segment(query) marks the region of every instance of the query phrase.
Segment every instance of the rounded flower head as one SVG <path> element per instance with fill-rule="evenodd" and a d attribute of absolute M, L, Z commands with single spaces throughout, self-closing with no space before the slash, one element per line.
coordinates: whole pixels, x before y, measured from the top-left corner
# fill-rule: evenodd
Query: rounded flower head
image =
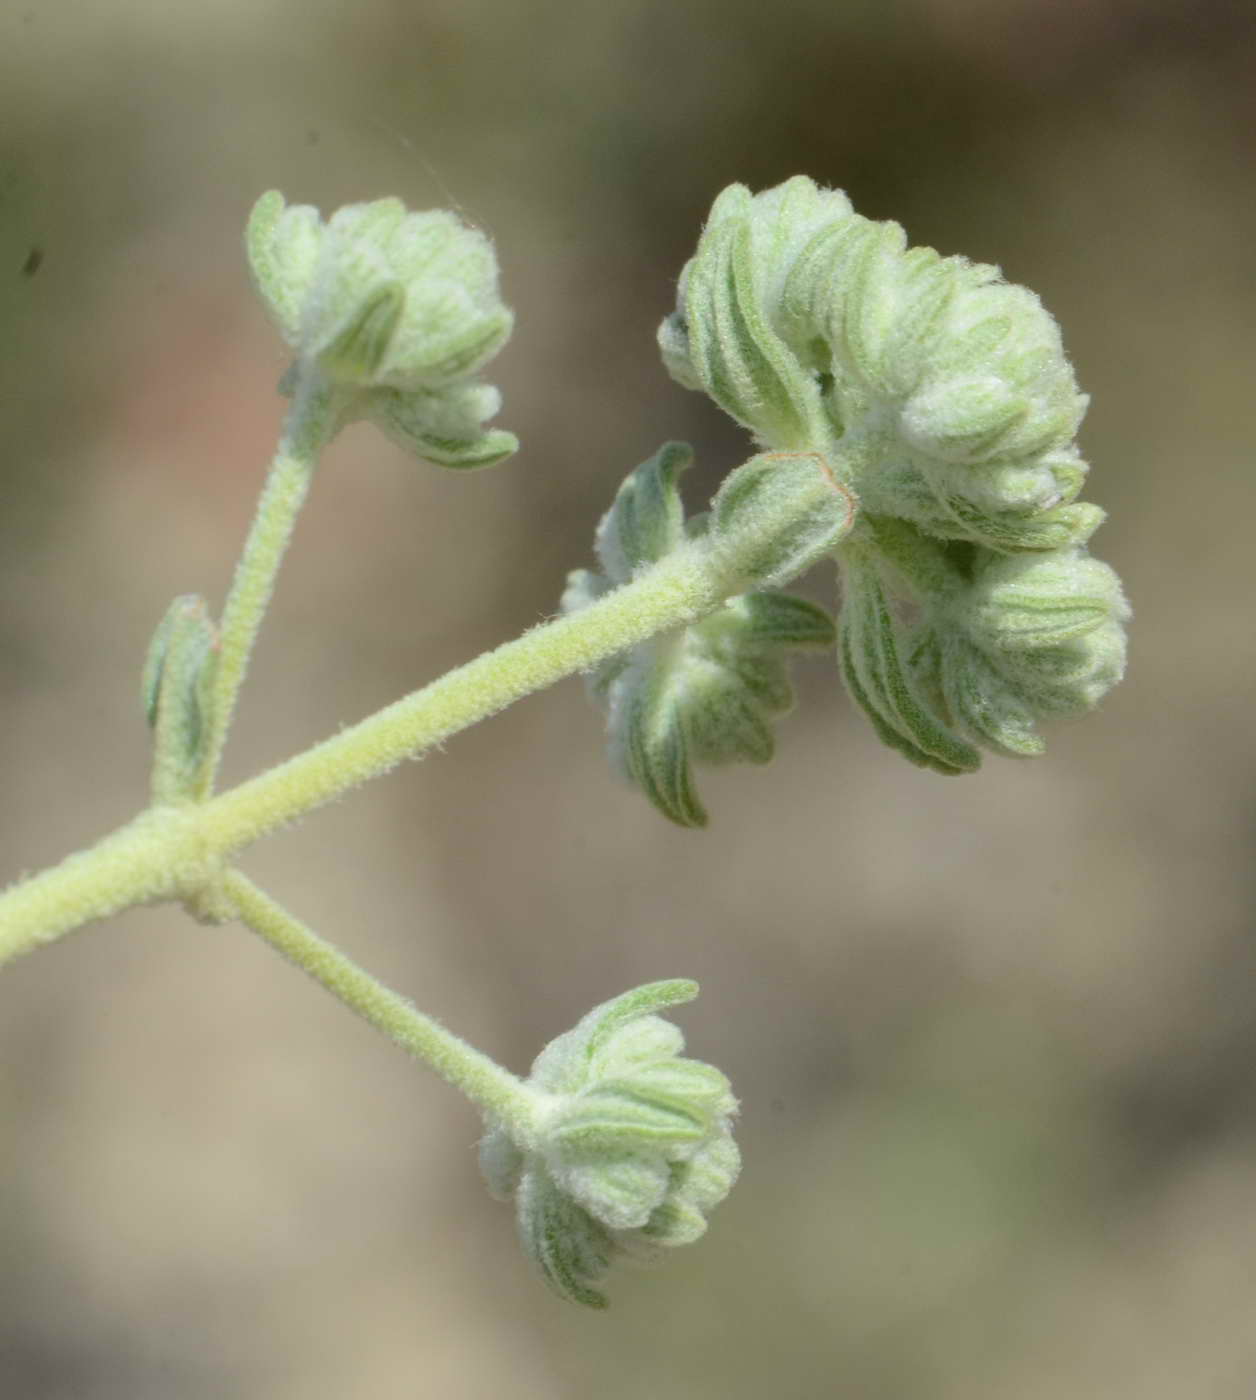
<path fill-rule="evenodd" d="M 839 642 L 843 679 L 883 740 L 918 765 L 946 773 L 971 771 L 980 765 L 978 746 L 1009 756 L 1034 757 L 1045 751 L 1039 723 L 1092 710 L 1124 674 L 1125 624 L 1130 612 L 1114 570 L 1077 548 L 1004 556 L 974 547 L 939 549 L 904 524 L 892 529 L 881 522 L 875 537 L 883 553 L 861 546 L 848 561 Z M 906 557 L 926 587 L 904 585 L 894 566 Z M 895 590 L 909 595 L 917 617 L 909 623 L 892 601 Z"/>
<path fill-rule="evenodd" d="M 835 550 L 844 582 L 838 644 L 845 681 L 883 740 L 917 763 L 945 773 L 972 771 L 982 762 L 977 745 L 1024 757 L 1043 751 L 1036 725 L 1041 718 L 1090 708 L 1122 676 L 1127 608 L 1113 573 L 1082 550 L 1104 517 L 1101 508 L 1078 500 L 1088 469 L 1074 441 L 1087 405 L 1064 353 L 1058 326 L 1033 292 L 1005 282 L 998 268 L 908 245 L 902 228 L 858 216 L 844 195 L 797 177 L 758 195 L 737 184 L 716 198 L 696 251 L 681 275 L 676 309 L 659 328 L 659 344 L 667 370 L 683 385 L 703 390 L 776 453 L 819 453 L 858 503 L 858 518 Z"/>
<path fill-rule="evenodd" d="M 444 466 L 480 466 L 501 460 L 518 446 L 510 434 L 481 427 L 501 403 L 495 390 L 472 379 L 509 337 L 514 318 L 499 298 L 496 257 L 487 238 L 446 211 L 410 212 L 394 197 L 341 208 L 325 222 L 311 206 L 286 206 L 280 193 L 271 191 L 254 207 L 247 234 L 249 261 L 257 289 L 303 372 L 315 371 L 341 394 L 346 418 L 369 417 L 403 445 Z"/>
<path fill-rule="evenodd" d="M 1079 714 L 1094 708 L 1124 674 L 1126 649 L 1123 625 L 1130 612 L 1114 570 L 1076 548 L 1039 554 L 1004 557 L 984 555 L 977 559 L 969 587 L 930 609 L 915 638 L 912 662 L 923 689 L 931 693 L 940 712 L 980 743 L 1012 756 L 1036 756 L 1045 747 L 1036 727 L 1041 719 Z"/>
<path fill-rule="evenodd" d="M 730 1126 L 737 1107 L 726 1078 L 715 1068 L 681 1056 L 682 1032 L 654 1013 L 693 999 L 698 987 L 688 980 L 649 984 L 596 1007 L 571 1030 L 553 1041 L 535 1061 L 527 1085 L 537 1093 L 537 1118 L 527 1131 L 492 1122 L 481 1146 L 481 1166 L 491 1192 L 500 1199 L 515 1199 L 522 1245 L 556 1293 L 593 1307 L 606 1307 L 606 1297 L 594 1287 L 620 1255 L 652 1260 L 662 1249 L 692 1242 L 705 1232 L 708 1214 L 730 1191 L 741 1164 Z"/>
<path fill-rule="evenodd" d="M 703 389 L 770 448 L 842 453 L 843 445 L 859 441 L 849 483 L 867 511 L 909 518 L 932 535 L 987 544 L 997 549 L 1055 548 L 1082 541 L 1103 517 L 1094 507 L 1073 505 L 1086 471 L 1072 444 L 1088 400 L 1078 390 L 1054 320 L 1031 291 L 1004 282 L 998 268 L 908 245 L 901 226 L 856 215 L 845 195 L 799 176 L 756 196 L 743 186 L 731 186 L 716 199 L 696 253 L 682 274 L 677 310 L 659 328 L 660 349 L 669 372 L 685 386 Z"/>

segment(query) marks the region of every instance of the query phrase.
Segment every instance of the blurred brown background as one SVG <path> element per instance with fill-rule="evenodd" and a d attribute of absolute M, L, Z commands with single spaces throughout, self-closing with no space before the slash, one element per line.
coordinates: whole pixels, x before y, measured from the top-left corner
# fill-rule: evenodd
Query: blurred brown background
<path fill-rule="evenodd" d="M 146 796 L 146 739 L 135 691 L 148 633 L 176 592 L 222 597 L 280 419 L 283 352 L 246 285 L 239 235 L 251 201 L 269 185 L 324 208 L 384 193 L 460 210 L 496 238 L 518 330 L 493 370 L 524 451 L 499 471 L 465 477 L 410 462 L 364 427 L 345 435 L 319 477 L 247 688 L 227 778 L 243 778 L 548 615 L 621 476 L 668 436 L 695 442 L 694 504 L 746 450 L 738 429 L 662 374 L 652 337 L 712 196 L 732 179 L 760 188 L 800 171 L 849 191 L 861 213 L 902 220 L 914 240 L 1000 264 L 1055 311 L 1093 405 L 1083 433 L 1095 498 L 1112 512 L 1094 547 L 1123 573 L 1136 610 L 1129 678 L 1096 717 L 1056 732 L 1048 758 L 946 783 L 882 750 L 824 662 L 809 662 L 773 767 L 702 776 L 712 830 L 675 831 L 606 770 L 597 713 L 570 681 L 248 853 L 246 869 L 385 979 L 516 1069 L 594 1003 L 644 979 L 692 974 L 704 995 L 682 1018 L 694 1053 L 727 1069 L 744 1101 L 745 1176 L 703 1242 L 649 1273 L 617 1274 L 609 1316 L 561 1305 L 536 1282 L 475 1169 L 476 1114 L 238 928 L 200 929 L 173 910 L 136 911 L 12 965 L 0 981 L 0 1395 L 18 1400 L 336 1400 L 350 1396 L 1042 1400 L 1244 1400 L 1256 1393 L 1256 961 L 1250 845 L 1256 808 L 1252 628 L 1256 18 L 1247 3 L 1023 0 L 411 0 L 0 0 L 0 852 L 3 879 L 48 863 L 133 814 Z"/>

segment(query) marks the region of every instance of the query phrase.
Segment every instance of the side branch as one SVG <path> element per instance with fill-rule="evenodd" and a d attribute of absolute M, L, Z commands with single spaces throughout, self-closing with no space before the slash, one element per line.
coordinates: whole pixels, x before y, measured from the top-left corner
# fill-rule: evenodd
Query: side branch
<path fill-rule="evenodd" d="M 528 695 L 657 634 L 706 614 L 722 603 L 730 589 L 698 548 L 671 555 L 637 580 L 610 593 L 579 613 L 554 619 L 485 654 L 313 748 L 211 800 L 201 812 L 206 846 L 216 854 L 230 855 L 280 827 Z"/>
<path fill-rule="evenodd" d="M 202 757 L 195 796 L 204 801 L 212 791 L 241 686 L 300 511 L 307 496 L 319 452 L 334 433 L 337 405 L 335 394 L 309 370 L 300 375 L 279 451 L 271 465 L 222 616 L 220 647 L 210 708 L 210 730 Z"/>
<path fill-rule="evenodd" d="M 526 1133 L 532 1129 L 534 1095 L 514 1076 L 383 984 L 298 920 L 238 870 L 230 870 L 222 877 L 221 890 L 234 906 L 240 920 L 291 962 L 324 987 L 342 1003 L 466 1095 L 476 1105 Z"/>
<path fill-rule="evenodd" d="M 89 849 L 0 893 L 0 963 L 84 925 L 142 903 L 167 900 L 198 889 L 222 860 L 258 839 L 524 697 L 665 630 L 685 624 L 721 605 L 732 587 L 698 548 L 679 551 L 633 582 L 610 593 L 578 614 L 557 618 L 459 668 L 308 751 L 203 804 L 155 807 Z"/>

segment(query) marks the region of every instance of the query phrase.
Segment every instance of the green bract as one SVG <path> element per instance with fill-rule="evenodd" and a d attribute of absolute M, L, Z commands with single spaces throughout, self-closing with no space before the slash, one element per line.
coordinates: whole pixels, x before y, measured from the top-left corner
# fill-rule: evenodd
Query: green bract
<path fill-rule="evenodd" d="M 451 467 L 483 467 L 502 460 L 518 448 L 514 435 L 482 426 L 500 407 L 498 391 L 473 379 L 509 337 L 513 317 L 499 298 L 497 262 L 489 240 L 447 211 L 408 212 L 395 197 L 344 207 L 323 222 L 316 208 L 288 205 L 274 190 L 257 201 L 245 238 L 254 281 L 275 323 L 298 357 L 298 370 L 314 371 L 338 391 L 342 420 L 369 417 L 398 442 L 426 459 Z"/>
<path fill-rule="evenodd" d="M 698 990 L 694 982 L 678 980 L 645 985 L 599 1006 L 547 1047 L 535 1061 L 527 1085 L 537 1093 L 538 1117 L 530 1133 L 513 1137 L 504 1125 L 492 1122 L 480 1148 L 481 1166 L 493 1196 L 516 1203 L 521 1242 L 551 1287 L 569 1300 L 605 1308 L 606 1297 L 595 1286 L 620 1255 L 651 1260 L 665 1248 L 691 1243 L 705 1233 L 708 1216 L 734 1185 L 741 1161 L 730 1127 L 737 1106 L 725 1075 L 711 1066 L 681 1056 L 684 1040 L 680 1030 L 654 1013 L 693 1000 Z"/>
<path fill-rule="evenodd" d="M 734 185 L 717 197 L 695 255 L 681 273 L 677 309 L 659 328 L 663 362 L 679 383 L 705 391 L 770 449 L 791 454 L 817 453 L 858 502 L 861 516 L 836 552 L 846 583 L 841 648 L 846 681 L 884 739 L 916 761 L 944 772 L 970 771 L 981 763 L 974 742 L 1008 754 L 1032 755 L 1043 748 L 1035 726 L 1044 717 L 1093 707 L 1123 673 L 1125 604 L 1113 573 L 1080 551 L 1104 517 L 1100 507 L 1076 501 L 1088 470 L 1073 441 L 1088 401 L 1078 390 L 1055 323 L 1032 292 L 1004 282 L 997 268 L 908 246 L 901 227 L 857 216 L 845 195 L 798 176 L 760 195 Z M 1046 643 L 1038 633 L 1011 641 L 1003 612 L 993 637 L 991 618 L 1014 580 L 1041 596 L 1089 596 L 1088 627 Z M 927 621 L 909 634 L 898 614 L 906 603 Z"/>
<path fill-rule="evenodd" d="M 831 647 L 835 633 L 830 616 L 816 604 L 766 586 L 795 575 L 833 548 L 848 526 L 854 509 L 848 493 L 836 485 L 818 457 L 782 454 L 757 458 L 730 475 L 713 502 L 711 512 L 686 525 L 676 480 L 693 457 L 687 445 L 668 444 L 627 478 L 597 532 L 597 552 L 604 572 L 575 571 L 561 602 L 564 612 L 577 611 L 675 551 L 696 550 L 726 583 L 725 592 L 751 587 L 699 621 L 647 641 L 596 668 L 591 683 L 594 695 L 607 705 L 610 746 L 614 764 L 670 819 L 683 826 L 705 826 L 708 817 L 694 790 L 691 763 L 768 762 L 774 751 L 773 721 L 792 708 L 793 698 L 785 657 L 790 650 Z"/>
<path fill-rule="evenodd" d="M 893 571 L 873 550 L 849 551 L 846 602 L 841 617 L 840 646 L 843 674 L 852 695 L 865 709 L 881 737 L 916 763 L 946 773 L 971 771 L 980 764 L 976 743 L 1011 756 L 1038 756 L 1045 747 L 1036 725 L 1045 718 L 1081 713 L 1093 707 L 1122 675 L 1125 659 L 1124 621 L 1130 613 L 1113 570 L 1077 549 L 1005 557 L 974 550 L 967 559 L 934 559 L 935 567 L 949 572 L 933 593 L 919 599 L 919 619 L 910 625 L 898 615 L 885 583 Z"/>
<path fill-rule="evenodd" d="M 202 760 L 204 743 L 209 732 L 214 674 L 217 661 L 218 636 L 204 599 L 196 595 L 183 595 L 174 599 L 152 637 L 142 674 L 141 697 L 146 719 L 154 738 L 153 797 L 156 803 L 172 803 L 188 799 Z"/>

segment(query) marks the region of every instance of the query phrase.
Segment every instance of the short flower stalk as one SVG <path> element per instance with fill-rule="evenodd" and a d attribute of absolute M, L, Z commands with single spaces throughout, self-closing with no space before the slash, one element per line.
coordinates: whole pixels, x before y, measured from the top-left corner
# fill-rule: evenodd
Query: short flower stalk
<path fill-rule="evenodd" d="M 153 745 L 150 807 L 96 845 L 0 893 L 0 963 L 139 903 L 178 902 L 204 923 L 242 922 L 354 1011 L 468 1096 L 486 1117 L 480 1162 L 492 1193 L 514 1203 L 522 1247 L 552 1289 L 567 1300 L 604 1307 L 603 1279 L 621 1257 L 651 1258 L 698 1239 L 739 1173 L 732 1089 L 718 1069 L 682 1056 L 683 1037 L 661 1014 L 694 998 L 695 983 L 654 982 L 602 1004 L 548 1047 L 522 1080 L 460 1040 L 300 922 L 235 866 L 250 844 L 523 698 L 578 672 L 605 711 L 611 766 L 675 825 L 694 829 L 708 822 L 694 772 L 705 765 L 769 762 L 794 699 L 790 663 L 828 653 L 879 739 L 921 768 L 950 776 L 976 770 L 986 752 L 1027 759 L 1043 753 L 1042 724 L 1093 709 L 1124 674 L 1127 607 L 1116 573 L 1087 552 L 1104 513 L 1079 499 L 1087 469 L 1075 441 L 1085 408 L 1053 320 L 1030 291 L 1004 283 L 997 269 L 907 245 L 901 228 L 860 218 L 843 195 L 798 177 L 758 196 L 736 185 L 719 196 L 658 336 L 665 366 L 680 383 L 706 393 L 749 431 L 754 443 L 702 512 L 687 514 L 680 490 L 691 449 L 668 442 L 626 477 L 594 535 L 595 566 L 570 573 L 557 616 L 244 783 L 216 792 L 217 776 L 254 647 L 322 451 L 348 422 L 369 420 L 416 457 L 452 470 L 492 467 L 517 451 L 514 435 L 490 425 L 501 397 L 481 376 L 512 332 L 490 240 L 448 212 L 410 213 L 394 198 L 345 207 L 327 219 L 272 192 L 257 202 L 245 237 L 253 284 L 294 358 L 279 387 L 291 404 L 220 620 L 198 594 L 176 598 L 157 627 L 142 674 L 142 702 Z M 831 568 L 841 588 L 836 617 L 790 588 L 814 566 Z"/>
<path fill-rule="evenodd" d="M 380 983 L 295 918 L 238 871 L 229 874 L 223 887 L 240 920 L 354 1011 L 469 1098 L 486 1116 L 487 1129 L 479 1157 L 491 1194 L 516 1203 L 521 1242 L 548 1284 L 563 1297 L 596 1308 L 606 1307 L 606 1296 L 594 1287 L 620 1255 L 648 1261 L 705 1233 L 707 1217 L 733 1186 L 741 1163 L 730 1129 L 737 1105 L 725 1076 L 710 1066 L 679 1056 L 684 1043 L 680 1030 L 656 1014 L 696 998 L 697 984 L 683 980 L 648 984 L 597 1007 L 540 1054 L 527 1080 L 520 1080 Z"/>
<path fill-rule="evenodd" d="M 206 730 L 188 795 L 203 801 L 213 792 L 220 762 L 247 668 L 301 510 L 310 490 L 318 456 L 337 431 L 338 395 L 314 375 L 301 376 L 275 459 L 270 466 L 253 522 L 224 607 L 218 640 L 211 695 L 207 703 Z"/>

